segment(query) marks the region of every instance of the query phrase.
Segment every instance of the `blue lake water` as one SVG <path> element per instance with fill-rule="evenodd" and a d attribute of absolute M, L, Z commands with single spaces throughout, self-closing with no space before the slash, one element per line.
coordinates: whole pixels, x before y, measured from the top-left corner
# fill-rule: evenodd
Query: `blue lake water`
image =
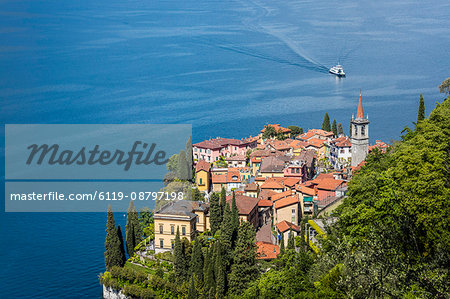
<path fill-rule="evenodd" d="M 427 113 L 443 98 L 436 87 L 450 74 L 450 3 L 446 1 L 332 1 L 270 1 L 266 0 L 218 1 L 67 1 L 26 1 L 0 1 L 0 116 L 2 125 L 9 123 L 193 123 L 194 142 L 214 136 L 239 138 L 257 134 L 265 124 L 299 125 L 305 129 L 320 127 L 325 112 L 342 124 L 347 132 L 349 119 L 356 110 L 358 95 L 362 89 L 365 112 L 369 114 L 371 141 L 398 139 L 402 128 L 415 120 L 420 92 L 425 96 Z M 106 214 L 15 214 L 0 212 L 0 289 L 2 298 L 25 297 L 99 297 L 101 293 L 97 278 L 98 273 L 104 270 L 103 258 Z M 348 78 L 340 79 L 328 74 L 326 69 L 339 62 L 343 65 Z M 124 226 L 124 216 L 117 214 L 116 220 Z M 3 156 L 5 130 L 1 130 Z M 4 178 L 3 158 L 1 169 Z M 3 182 L 0 192 L 4 195 Z"/>

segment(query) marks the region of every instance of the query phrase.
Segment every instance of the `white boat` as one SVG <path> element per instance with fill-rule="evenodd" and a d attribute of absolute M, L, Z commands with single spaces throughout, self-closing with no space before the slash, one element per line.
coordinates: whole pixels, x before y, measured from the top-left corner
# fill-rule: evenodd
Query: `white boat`
<path fill-rule="evenodd" d="M 331 67 L 329 71 L 329 73 L 333 74 L 339 77 L 345 77 L 345 71 L 344 73 L 343 68 L 341 65 L 337 65 L 332 67 Z"/>

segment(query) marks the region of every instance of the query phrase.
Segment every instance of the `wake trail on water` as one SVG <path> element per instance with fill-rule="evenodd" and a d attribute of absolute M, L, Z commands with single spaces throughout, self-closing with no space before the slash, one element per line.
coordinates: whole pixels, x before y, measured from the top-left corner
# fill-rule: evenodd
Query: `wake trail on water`
<path fill-rule="evenodd" d="M 277 55 L 273 55 L 258 51 L 253 48 L 235 44 L 222 40 L 213 39 L 209 38 L 208 40 L 199 38 L 198 40 L 203 44 L 210 46 L 218 47 L 218 48 L 236 53 L 277 63 L 297 67 L 299 67 L 313 71 L 324 73 L 328 72 L 328 68 L 321 64 L 312 62 L 311 60 L 300 57 L 291 49 L 286 53 L 285 51 L 279 51 L 280 54 L 286 54 L 281 56 Z"/>

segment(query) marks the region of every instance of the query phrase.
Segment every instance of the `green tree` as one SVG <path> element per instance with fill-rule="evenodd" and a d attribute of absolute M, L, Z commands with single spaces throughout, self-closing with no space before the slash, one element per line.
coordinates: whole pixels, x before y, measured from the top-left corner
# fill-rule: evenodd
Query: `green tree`
<path fill-rule="evenodd" d="M 224 252 L 221 247 L 221 243 L 217 242 L 215 245 L 214 250 L 215 263 L 216 291 L 216 298 L 223 298 L 226 292 L 226 269 L 223 257 Z"/>
<path fill-rule="evenodd" d="M 449 95 L 450 85 L 450 78 L 448 78 L 444 80 L 439 87 L 440 93 L 445 93 L 443 94 Z"/>
<path fill-rule="evenodd" d="M 329 116 L 327 112 L 326 112 L 324 116 L 323 122 L 322 125 L 322 130 L 324 130 L 330 132 L 331 130 L 331 125 Z"/>
<path fill-rule="evenodd" d="M 231 252 L 232 244 L 233 233 L 234 229 L 232 219 L 232 212 L 231 212 L 229 204 L 226 204 L 225 207 L 223 216 L 223 220 L 221 224 L 220 233 L 220 241 L 224 254 L 229 254 L 230 250 Z"/>
<path fill-rule="evenodd" d="M 181 180 L 189 180 L 191 171 L 189 170 L 188 163 L 186 159 L 186 155 L 184 151 L 180 151 L 179 155 L 178 156 L 178 178 Z"/>
<path fill-rule="evenodd" d="M 295 245 L 294 234 L 292 230 L 292 228 L 289 233 L 287 248 L 288 249 L 293 250 L 295 249 Z"/>
<path fill-rule="evenodd" d="M 239 227 L 238 237 L 234 251 L 233 259 L 233 263 L 231 267 L 231 272 L 229 275 L 229 289 L 232 294 L 239 294 L 245 290 L 250 282 L 256 279 L 258 275 L 258 268 L 256 262 L 256 251 L 254 242 L 255 240 L 255 228 L 248 222 L 242 222 Z"/>
<path fill-rule="evenodd" d="M 190 281 L 189 287 L 187 293 L 187 298 L 190 299 L 197 299 L 198 297 L 198 293 L 195 286 L 195 276 L 191 276 Z"/>
<path fill-rule="evenodd" d="M 239 211 L 236 202 L 235 193 L 233 190 L 233 193 L 231 205 L 231 215 L 233 232 L 232 241 L 233 245 L 234 245 L 237 238 L 238 231 L 240 223 Z"/>
<path fill-rule="evenodd" d="M 204 200 L 204 196 L 203 196 L 202 192 L 199 191 L 198 188 L 193 188 L 192 191 L 192 200 L 195 201 L 202 201 Z"/>
<path fill-rule="evenodd" d="M 263 139 L 269 139 L 274 137 L 278 134 L 277 133 L 274 127 L 270 125 L 266 125 L 265 128 L 265 129 L 262 135 Z"/>
<path fill-rule="evenodd" d="M 288 125 L 288 129 L 292 130 L 291 131 L 291 137 L 295 137 L 303 133 L 303 129 L 300 127 L 293 125 L 289 126 Z"/>
<path fill-rule="evenodd" d="M 221 221 L 222 223 L 221 214 L 221 209 L 219 201 L 219 196 L 216 192 L 211 195 L 210 202 L 210 223 L 211 231 L 213 235 L 220 229 Z"/>
<path fill-rule="evenodd" d="M 192 140 L 192 136 L 189 136 L 189 138 L 186 145 L 186 156 L 188 168 L 189 172 L 188 171 L 188 176 L 189 180 L 192 180 L 193 176 L 193 151 Z"/>
<path fill-rule="evenodd" d="M 226 192 L 224 187 L 222 187 L 220 197 L 221 214 L 223 215 L 225 209 L 226 203 Z"/>
<path fill-rule="evenodd" d="M 334 118 L 332 125 L 332 129 L 331 131 L 333 132 L 334 136 L 338 136 L 337 125 L 336 121 Z"/>
<path fill-rule="evenodd" d="M 338 123 L 338 135 L 344 135 L 344 132 L 343 127 L 341 123 Z"/>
<path fill-rule="evenodd" d="M 177 227 L 177 230 L 174 243 L 174 264 L 173 262 L 174 268 L 175 278 L 177 283 L 181 283 L 184 282 L 187 276 L 186 262 L 186 258 L 182 243 L 181 242 L 180 236 L 179 227 Z"/>
<path fill-rule="evenodd" d="M 167 171 L 173 172 L 177 174 L 178 172 L 178 154 L 175 154 L 170 157 L 168 163 L 167 161 L 166 168 L 169 170 Z"/>
<path fill-rule="evenodd" d="M 285 246 L 284 233 L 281 233 L 280 244 L 280 255 L 283 255 L 285 251 Z"/>
<path fill-rule="evenodd" d="M 213 249 L 213 245 L 211 248 L 207 249 L 205 256 L 204 265 L 204 272 L 203 270 L 204 276 L 204 289 L 206 293 L 210 292 L 208 291 L 215 288 L 215 282 L 214 273 L 215 269 L 214 264 L 214 260 L 212 255 Z"/>
<path fill-rule="evenodd" d="M 123 235 L 120 224 L 119 223 L 117 230 L 118 237 L 120 242 L 120 254 L 121 264 L 124 265 L 126 261 L 125 249 L 124 245 L 125 246 L 123 238 Z"/>
<path fill-rule="evenodd" d="M 425 118 L 425 108 L 424 99 L 422 94 L 420 94 L 419 108 L 418 109 L 417 123 L 424 120 Z"/>
<path fill-rule="evenodd" d="M 134 205 L 133 201 L 130 201 L 129 207 L 127 213 L 126 236 L 126 241 L 127 253 L 131 258 L 134 254 L 134 248 L 140 243 L 142 239 L 141 226 L 138 218 L 138 214 Z"/>
<path fill-rule="evenodd" d="M 105 250 L 104 256 L 105 258 L 105 265 L 108 272 L 114 266 L 122 267 L 124 265 L 123 261 L 126 258 L 122 257 L 122 252 L 120 248 L 120 241 L 116 227 L 114 218 L 111 206 L 108 206 L 107 219 L 106 231 Z"/>
<path fill-rule="evenodd" d="M 204 260 L 203 255 L 201 242 L 196 237 L 194 240 L 194 244 L 192 253 L 191 257 L 190 272 L 191 275 L 195 275 L 198 280 L 199 281 L 203 281 L 203 264 Z"/>

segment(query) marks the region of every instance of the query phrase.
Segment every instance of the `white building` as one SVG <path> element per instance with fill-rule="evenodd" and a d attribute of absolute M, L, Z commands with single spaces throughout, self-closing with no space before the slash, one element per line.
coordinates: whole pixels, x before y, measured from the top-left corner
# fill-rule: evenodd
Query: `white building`
<path fill-rule="evenodd" d="M 347 137 L 343 136 L 333 140 L 330 144 L 330 152 L 331 160 L 332 164 L 335 169 L 341 169 L 346 167 L 350 165 L 352 156 L 351 149 L 351 140 Z"/>

